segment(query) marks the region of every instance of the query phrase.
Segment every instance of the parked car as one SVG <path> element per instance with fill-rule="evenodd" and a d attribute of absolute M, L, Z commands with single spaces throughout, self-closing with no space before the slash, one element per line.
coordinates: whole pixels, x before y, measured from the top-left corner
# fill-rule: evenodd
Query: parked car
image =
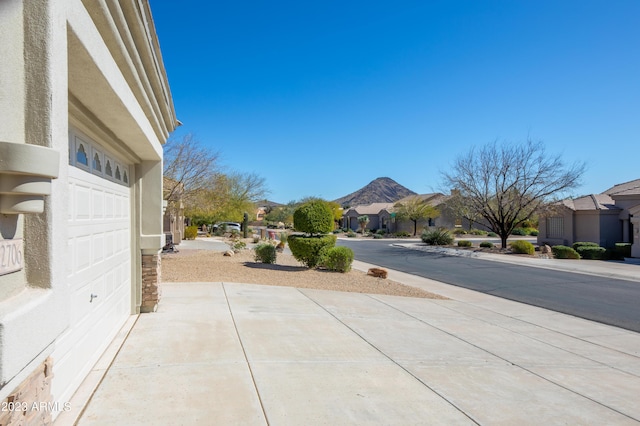
<path fill-rule="evenodd" d="M 212 226 L 214 227 L 212 228 L 214 232 L 218 230 L 218 228 L 223 227 L 226 231 L 230 232 L 235 230 L 236 231 L 240 232 L 241 230 L 241 226 L 239 223 L 233 222 L 221 222 Z"/>

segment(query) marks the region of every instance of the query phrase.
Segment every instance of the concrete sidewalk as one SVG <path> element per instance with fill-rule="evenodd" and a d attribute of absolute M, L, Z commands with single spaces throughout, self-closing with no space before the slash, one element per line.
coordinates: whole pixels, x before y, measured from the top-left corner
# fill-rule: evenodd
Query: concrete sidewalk
<path fill-rule="evenodd" d="M 390 278 L 453 298 L 447 301 L 230 283 L 165 283 L 158 313 L 141 315 L 81 417 L 79 425 L 228 425 L 300 425 L 519 424 L 640 424 L 640 334 L 517 303 L 390 270 Z M 369 265 L 356 262 L 356 267 L 366 269 Z"/>

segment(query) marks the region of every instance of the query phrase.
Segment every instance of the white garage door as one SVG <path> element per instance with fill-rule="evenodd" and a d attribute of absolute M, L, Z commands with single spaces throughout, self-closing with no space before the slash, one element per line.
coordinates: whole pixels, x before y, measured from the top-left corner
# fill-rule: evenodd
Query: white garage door
<path fill-rule="evenodd" d="M 54 355 L 54 379 L 52 383 L 52 393 L 56 401 L 67 402 L 130 315 L 131 295 L 131 211 L 129 177 L 129 167 L 106 153 L 104 149 L 86 138 L 72 133 L 70 145 L 70 159 L 68 192 L 69 196 L 68 219 L 68 280 L 67 284 L 71 303 L 69 314 L 70 327 L 56 344 Z"/>

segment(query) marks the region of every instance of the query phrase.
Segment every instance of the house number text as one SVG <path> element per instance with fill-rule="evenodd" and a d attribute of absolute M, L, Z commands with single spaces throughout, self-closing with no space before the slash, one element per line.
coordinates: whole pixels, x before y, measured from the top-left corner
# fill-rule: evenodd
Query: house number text
<path fill-rule="evenodd" d="M 21 270 L 23 267 L 23 239 L 15 239 L 13 240 L 4 240 L 0 241 L 0 275 L 6 274 Z"/>

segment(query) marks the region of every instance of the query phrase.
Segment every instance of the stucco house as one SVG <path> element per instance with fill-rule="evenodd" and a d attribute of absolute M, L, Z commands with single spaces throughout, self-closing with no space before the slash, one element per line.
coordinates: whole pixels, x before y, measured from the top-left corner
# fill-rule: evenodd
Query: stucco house
<path fill-rule="evenodd" d="M 579 241 L 595 242 L 604 247 L 611 247 L 617 242 L 632 243 L 632 257 L 640 257 L 640 179 L 616 185 L 600 194 L 593 194 L 573 199 L 564 200 L 559 203 L 548 213 L 540 217 L 538 243 L 553 245 L 569 245 Z"/>
<path fill-rule="evenodd" d="M 413 235 L 414 227 L 413 221 L 407 220 L 401 220 L 395 216 L 398 209 L 398 205 L 411 198 L 419 197 L 424 202 L 436 207 L 436 208 L 446 201 L 447 196 L 440 193 L 431 193 L 427 194 L 413 195 L 404 198 L 393 203 L 375 203 L 364 205 L 355 206 L 346 210 L 343 215 L 345 227 L 355 231 L 359 229 L 360 226 L 357 218 L 364 215 L 368 215 L 369 221 L 366 228 L 375 230 L 382 229 L 386 230 L 390 233 L 403 232 L 407 232 Z M 430 227 L 445 227 L 449 228 L 454 226 L 455 220 L 449 217 L 444 213 L 437 217 L 418 221 L 417 226 L 418 234 L 422 229 Z"/>
<path fill-rule="evenodd" d="M 0 4 L 0 199 L 0 402 L 49 403 L 45 409 L 25 412 L 0 411 L 0 424 L 47 424 L 67 408 L 71 397 L 112 340 L 135 313 L 154 311 L 158 301 L 159 250 L 164 243 L 163 224 L 162 170 L 163 144 L 178 125 L 148 0 L 98 2 L 75 0 L 2 0 Z"/>

